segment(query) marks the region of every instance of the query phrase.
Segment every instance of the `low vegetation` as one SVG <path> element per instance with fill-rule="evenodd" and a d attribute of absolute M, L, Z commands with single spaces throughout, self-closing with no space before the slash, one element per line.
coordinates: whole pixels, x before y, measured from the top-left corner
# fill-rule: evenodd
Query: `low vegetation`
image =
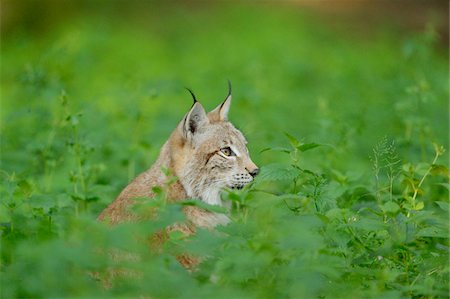
<path fill-rule="evenodd" d="M 283 8 L 274 9 L 239 6 L 185 14 L 178 10 L 167 10 L 142 22 L 89 16 L 61 24 L 43 36 L 19 30 L 2 42 L 1 90 L 2 94 L 0 218 L 1 226 L 1 298 L 105 297 L 200 298 L 441 298 L 449 295 L 449 245 L 448 102 L 448 59 L 438 45 L 438 36 L 430 24 L 422 33 L 408 34 L 385 27 L 349 36 L 345 25 L 335 29 L 302 12 Z M 185 204 L 198 205 L 197 201 L 168 204 L 162 191 L 152 202 L 144 199 L 135 207 L 137 212 L 151 208 L 159 210 L 157 220 L 108 227 L 95 218 L 134 176 L 150 167 L 164 141 L 192 103 L 183 86 L 190 86 L 208 109 L 227 94 L 227 78 L 233 82 L 234 95 L 230 118 L 247 136 L 253 160 L 263 169 L 254 184 L 240 191 L 225 190 L 222 197 L 233 202 L 232 223 L 215 231 L 200 230 L 190 238 L 173 231 L 162 250 L 149 250 L 147 238 L 167 225 L 184 219 L 181 209 Z M 203 258 L 197 270 L 188 273 L 175 259 L 182 252 Z M 96 274 L 107 276 L 110 268 L 125 270 L 107 289 Z M 112 250 L 137 254 L 138 258 L 111 259 Z"/>

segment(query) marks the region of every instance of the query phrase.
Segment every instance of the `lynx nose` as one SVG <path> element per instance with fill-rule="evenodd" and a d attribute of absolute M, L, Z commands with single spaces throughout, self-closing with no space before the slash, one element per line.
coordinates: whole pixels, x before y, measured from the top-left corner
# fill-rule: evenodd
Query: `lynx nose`
<path fill-rule="evenodd" d="M 260 172 L 259 168 L 256 168 L 254 169 L 250 171 L 249 170 L 249 174 L 253 177 L 254 177 Z"/>

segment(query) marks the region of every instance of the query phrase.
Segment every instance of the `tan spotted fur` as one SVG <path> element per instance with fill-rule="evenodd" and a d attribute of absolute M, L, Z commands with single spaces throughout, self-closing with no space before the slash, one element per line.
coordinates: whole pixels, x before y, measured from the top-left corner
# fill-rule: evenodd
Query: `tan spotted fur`
<path fill-rule="evenodd" d="M 178 178 L 177 182 L 168 187 L 167 195 L 170 200 L 197 199 L 213 205 L 225 206 L 220 197 L 220 191 L 224 188 L 242 187 L 251 182 L 258 169 L 251 159 L 248 152 L 244 135 L 228 121 L 227 117 L 231 102 L 231 91 L 225 101 L 211 112 L 206 113 L 202 105 L 194 99 L 195 103 L 175 129 L 162 147 L 158 158 L 151 168 L 137 176 L 99 216 L 98 219 L 113 224 L 137 220 L 136 216 L 130 211 L 130 207 L 135 203 L 134 198 L 141 197 L 153 198 L 155 194 L 151 191 L 154 186 L 165 186 L 168 178 L 162 169 L 166 169 Z M 226 215 L 209 212 L 195 207 L 186 207 L 184 211 L 190 223 L 177 228 L 188 234 L 192 233 L 196 227 L 212 228 L 217 225 L 225 225 L 229 220 Z M 230 147 L 236 155 L 231 157 L 224 156 L 221 149 Z"/>

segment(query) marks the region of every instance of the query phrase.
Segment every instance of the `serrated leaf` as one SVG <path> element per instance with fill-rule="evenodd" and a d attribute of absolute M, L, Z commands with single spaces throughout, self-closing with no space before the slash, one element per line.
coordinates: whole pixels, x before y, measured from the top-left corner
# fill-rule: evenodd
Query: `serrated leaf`
<path fill-rule="evenodd" d="M 266 166 L 262 167 L 261 172 L 258 179 L 264 181 L 264 180 L 268 181 L 272 181 L 285 180 L 290 181 L 296 178 L 301 174 L 300 170 L 287 165 L 277 164 L 271 164 Z"/>

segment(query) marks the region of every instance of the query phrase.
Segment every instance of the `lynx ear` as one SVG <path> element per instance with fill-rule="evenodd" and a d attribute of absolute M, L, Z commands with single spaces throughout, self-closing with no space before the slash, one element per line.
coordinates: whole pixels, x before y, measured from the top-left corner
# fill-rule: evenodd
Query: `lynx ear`
<path fill-rule="evenodd" d="M 223 121 L 227 121 L 228 119 L 228 114 L 231 104 L 232 96 L 232 92 L 231 83 L 232 82 L 228 81 L 228 94 L 226 98 L 223 103 L 216 107 L 215 109 L 208 113 L 208 117 L 212 122 Z"/>
<path fill-rule="evenodd" d="M 209 123 L 205 110 L 202 105 L 198 102 L 195 102 L 191 109 L 186 115 L 183 121 L 182 127 L 183 135 L 186 139 L 190 136 L 194 135 L 199 129 Z"/>

